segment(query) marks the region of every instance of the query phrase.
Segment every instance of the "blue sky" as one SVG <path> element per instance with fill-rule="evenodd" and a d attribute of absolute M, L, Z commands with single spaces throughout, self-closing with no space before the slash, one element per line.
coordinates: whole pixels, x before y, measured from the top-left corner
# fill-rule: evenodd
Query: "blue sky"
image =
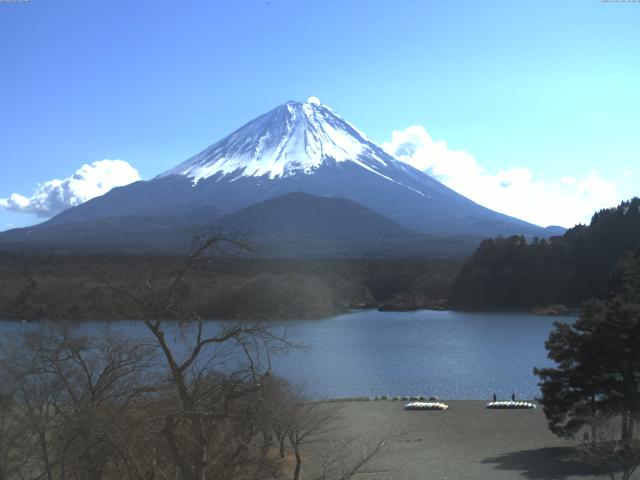
<path fill-rule="evenodd" d="M 393 151 L 395 143 L 412 140 L 423 157 L 407 159 L 478 202 L 541 224 L 581 222 L 588 211 L 640 193 L 640 2 L 569 1 L 497 2 L 279 0 L 151 1 L 94 1 L 32 0 L 0 3 L 0 200 L 17 193 L 30 198 L 39 183 L 68 177 L 83 165 L 105 159 L 120 159 L 134 166 L 146 180 L 191 156 L 249 120 L 283 102 L 316 96 L 374 139 Z M 0 229 L 35 223 L 35 215 L 0 208 Z"/>

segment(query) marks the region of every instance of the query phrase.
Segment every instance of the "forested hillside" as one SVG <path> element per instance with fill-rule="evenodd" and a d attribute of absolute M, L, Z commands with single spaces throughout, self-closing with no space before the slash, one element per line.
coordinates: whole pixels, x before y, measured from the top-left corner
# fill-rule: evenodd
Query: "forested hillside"
<path fill-rule="evenodd" d="M 205 318 L 271 319 L 325 317 L 356 308 L 412 309 L 442 304 L 451 282 L 460 267 L 460 260 L 416 259 L 390 259 L 282 260 L 234 258 L 216 258 L 193 265 L 178 294 Z M 33 255 L 0 253 L 0 319 L 28 319 L 57 318 L 76 320 L 95 319 L 141 318 L 139 313 L 123 300 L 127 298 L 116 294 L 113 288 L 129 288 L 149 281 L 161 291 L 169 285 L 184 263 L 184 258 L 176 256 L 105 255 Z"/>
<path fill-rule="evenodd" d="M 588 226 L 579 225 L 567 231 L 563 236 L 527 241 L 521 236 L 485 240 L 467 261 L 452 284 L 450 295 L 450 304 L 457 308 L 468 309 L 518 309 L 553 304 L 577 306 L 587 298 L 601 296 L 606 293 L 609 274 L 622 254 L 627 251 L 636 251 L 640 245 L 640 198 L 634 198 L 614 208 L 602 210 L 596 213 Z"/>

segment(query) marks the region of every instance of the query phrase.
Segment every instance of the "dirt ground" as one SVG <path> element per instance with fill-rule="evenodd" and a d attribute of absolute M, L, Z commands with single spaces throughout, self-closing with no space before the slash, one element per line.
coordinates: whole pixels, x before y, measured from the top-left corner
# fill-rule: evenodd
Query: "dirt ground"
<path fill-rule="evenodd" d="M 358 436 L 360 443 L 373 443 L 389 432 L 403 432 L 399 437 L 389 442 L 388 447 L 375 458 L 369 469 L 387 471 L 359 477 L 364 478 L 410 480 L 477 480 L 528 479 L 535 480 L 578 479 L 582 480 L 603 479 L 607 477 L 586 467 L 575 458 L 574 442 L 561 439 L 549 433 L 541 407 L 535 410 L 487 410 L 483 401 L 448 401 L 449 409 L 445 411 L 404 411 L 404 401 L 388 401 L 351 402 L 338 404 L 339 416 L 332 436 Z"/>

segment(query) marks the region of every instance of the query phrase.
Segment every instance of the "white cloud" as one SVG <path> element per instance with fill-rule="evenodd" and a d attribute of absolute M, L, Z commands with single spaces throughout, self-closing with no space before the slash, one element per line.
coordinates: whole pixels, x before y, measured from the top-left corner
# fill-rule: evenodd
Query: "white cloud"
<path fill-rule="evenodd" d="M 61 180 L 54 179 L 38 184 L 32 196 L 28 198 L 16 192 L 5 198 L 0 198 L 0 208 L 16 212 L 27 213 L 33 213 L 41 217 L 50 217 L 70 207 L 76 206 L 98 196 L 103 195 L 115 187 L 127 185 L 140 179 L 139 172 L 125 161 L 105 159 L 88 164 L 84 164 L 69 177 Z"/>
<path fill-rule="evenodd" d="M 614 182 L 604 179 L 595 169 L 579 177 L 567 176 L 550 180 L 537 179 L 529 168 L 508 168 L 495 173 L 487 172 L 469 152 L 450 150 L 445 141 L 434 141 L 423 126 L 411 126 L 403 130 L 393 132 L 391 140 L 382 145 L 387 152 L 434 177 L 457 192 L 488 208 L 543 226 L 554 225 L 570 227 L 578 223 L 588 223 L 593 213 L 600 209 L 614 206 L 620 202 L 621 198 Z"/>

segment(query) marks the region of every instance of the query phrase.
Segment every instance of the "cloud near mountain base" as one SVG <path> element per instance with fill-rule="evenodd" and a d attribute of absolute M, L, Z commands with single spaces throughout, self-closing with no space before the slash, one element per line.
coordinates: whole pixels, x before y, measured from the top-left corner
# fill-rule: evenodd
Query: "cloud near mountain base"
<path fill-rule="evenodd" d="M 88 164 L 84 164 L 69 177 L 64 179 L 52 179 L 37 185 L 34 193 L 29 198 L 16 192 L 5 198 L 0 198 L 0 208 L 15 212 L 26 213 L 32 213 L 40 217 L 51 217 L 71 207 L 76 206 L 98 196 L 103 195 L 115 187 L 126 185 L 140 180 L 139 172 L 125 161 L 105 159 Z"/>
<path fill-rule="evenodd" d="M 416 125 L 393 131 L 391 140 L 381 145 L 390 154 L 437 179 L 455 191 L 486 207 L 542 226 L 556 225 L 570 227 L 578 223 L 588 223 L 595 211 L 617 205 L 622 199 L 614 182 L 602 178 L 597 170 L 593 170 L 579 177 L 568 176 L 550 180 L 539 180 L 529 168 L 511 168 L 492 173 L 486 171 L 469 152 L 450 150 L 446 142 L 434 140 L 423 126 Z"/>

